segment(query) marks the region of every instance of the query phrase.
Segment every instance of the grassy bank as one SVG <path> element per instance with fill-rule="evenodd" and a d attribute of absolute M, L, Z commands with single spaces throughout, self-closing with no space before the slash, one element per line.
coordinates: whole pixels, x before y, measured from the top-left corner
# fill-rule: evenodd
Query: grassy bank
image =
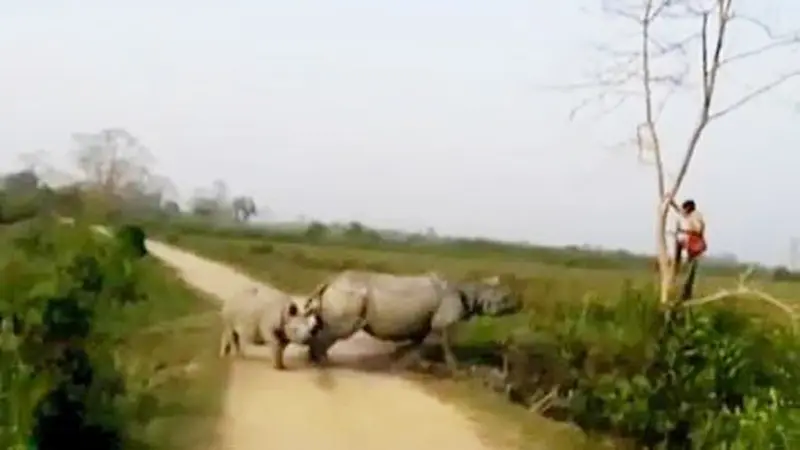
<path fill-rule="evenodd" d="M 520 292 L 526 303 L 525 313 L 505 318 L 474 320 L 459 328 L 455 341 L 461 361 L 479 365 L 485 384 L 492 384 L 504 359 L 508 363 L 497 388 L 507 392 L 511 401 L 528 407 L 535 403 L 550 418 L 580 425 L 587 433 L 612 437 L 616 446 L 638 448 L 758 449 L 791 448 L 800 441 L 800 396 L 793 387 L 800 378 L 800 344 L 786 317 L 763 303 L 733 299 L 666 317 L 657 309 L 652 289 L 653 273 L 646 270 L 595 269 L 544 264 L 538 261 L 498 258 L 496 254 L 466 258 L 450 254 L 400 252 L 390 249 L 290 243 L 279 240 L 172 234 L 168 239 L 213 258 L 229 262 L 290 292 L 308 292 L 330 273 L 350 268 L 402 273 L 435 270 L 456 279 L 498 274 Z M 756 282 L 766 291 L 783 298 L 800 298 L 798 283 L 773 281 L 763 273 Z M 700 293 L 735 283 L 736 277 L 717 273 L 701 278 Z M 519 431 L 538 429 L 529 440 L 555 429 L 536 416 L 516 416 L 526 423 Z M 569 443 L 559 442 L 558 449 L 574 446 L 576 433 L 567 432 Z"/>
<path fill-rule="evenodd" d="M 128 344 L 131 356 L 122 364 L 128 372 L 129 385 L 137 384 L 143 393 L 151 397 L 153 410 L 144 413 L 149 417 L 140 433 L 157 449 L 210 449 L 216 441 L 216 424 L 221 408 L 222 394 L 228 367 L 218 358 L 217 351 L 219 332 L 216 313 L 217 307 L 212 300 L 203 296 L 180 280 L 172 269 L 165 267 L 156 261 L 151 261 L 146 282 L 146 291 L 151 301 L 131 316 Z"/>
<path fill-rule="evenodd" d="M 0 446 L 11 449 L 36 448 L 43 450 L 52 448 L 187 449 L 207 448 L 213 440 L 225 372 L 214 357 L 216 331 L 209 313 L 215 306 L 193 292 L 150 256 L 140 257 L 116 239 L 100 236 L 83 226 L 66 226 L 43 218 L 0 229 L 0 320 L 3 326 L 0 356 Z M 174 327 L 188 317 L 205 317 L 201 327 Z"/>

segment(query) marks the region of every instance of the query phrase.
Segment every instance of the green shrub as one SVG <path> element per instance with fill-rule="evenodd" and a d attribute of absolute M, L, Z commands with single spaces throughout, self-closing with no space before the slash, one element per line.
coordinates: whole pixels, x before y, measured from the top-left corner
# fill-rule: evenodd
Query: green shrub
<path fill-rule="evenodd" d="M 517 340 L 509 351 L 510 379 L 523 399 L 556 388 L 563 400 L 548 412 L 555 417 L 573 421 L 585 429 L 609 432 L 629 439 L 639 447 L 651 448 L 742 449 L 800 448 L 800 393 L 796 388 L 800 382 L 800 342 L 792 330 L 752 318 L 731 309 L 718 307 L 663 315 L 656 304 L 655 297 L 628 289 L 617 304 L 586 303 L 580 307 L 563 305 L 544 317 L 533 316 L 530 333 Z"/>
<path fill-rule="evenodd" d="M 127 304 L 144 298 L 139 289 L 139 267 L 126 248 L 112 245 L 87 229 L 42 222 L 28 228 L 26 232 L 16 237 L 7 262 L 0 270 L 0 314 L 3 323 L 0 398 L 0 441 L 4 448 L 23 448 L 30 442 L 39 450 L 74 447 L 103 449 L 126 448 L 135 441 L 129 430 L 137 421 L 124 405 L 139 401 L 129 396 L 112 356 L 115 343 L 124 336 L 125 330 L 114 323 L 126 314 Z"/>
<path fill-rule="evenodd" d="M 44 397 L 51 385 L 50 377 L 46 374 L 38 371 L 33 367 L 22 360 L 20 351 L 21 343 L 19 337 L 14 334 L 12 320 L 5 318 L 0 321 L 0 365 L 0 448 L 12 450 L 28 450 L 30 441 L 30 437 L 34 427 L 33 411 L 36 404 Z"/>
<path fill-rule="evenodd" d="M 23 195 L 17 195 L 13 196 L 0 191 L 0 224 L 9 224 L 18 222 L 33 218 L 45 211 L 46 207 L 46 202 L 45 195 L 38 192 L 31 193 Z"/>
<path fill-rule="evenodd" d="M 139 226 L 129 224 L 123 226 L 118 229 L 115 235 L 119 245 L 135 257 L 142 257 L 147 255 L 146 242 L 146 235 L 143 229 Z"/>
<path fill-rule="evenodd" d="M 785 267 L 781 266 L 774 269 L 771 274 L 772 281 L 800 281 L 800 274 Z"/>

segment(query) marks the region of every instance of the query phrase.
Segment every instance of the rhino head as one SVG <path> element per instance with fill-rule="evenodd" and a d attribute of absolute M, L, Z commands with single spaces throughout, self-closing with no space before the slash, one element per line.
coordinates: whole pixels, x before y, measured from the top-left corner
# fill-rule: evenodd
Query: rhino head
<path fill-rule="evenodd" d="M 470 314 L 492 316 L 500 316 L 513 314 L 519 312 L 522 308 L 522 302 L 520 297 L 513 292 L 511 288 L 500 283 L 498 277 L 493 277 L 475 282 L 468 282 L 460 284 L 458 288 L 470 310 Z"/>
<path fill-rule="evenodd" d="M 301 344 L 306 344 L 322 329 L 322 322 L 317 305 L 314 299 L 309 299 L 302 296 L 291 296 L 291 300 L 282 313 L 283 333 L 289 341 Z"/>

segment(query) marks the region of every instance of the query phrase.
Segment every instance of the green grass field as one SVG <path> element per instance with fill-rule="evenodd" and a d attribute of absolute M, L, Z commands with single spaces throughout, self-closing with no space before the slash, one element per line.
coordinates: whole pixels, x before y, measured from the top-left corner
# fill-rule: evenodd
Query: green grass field
<path fill-rule="evenodd" d="M 164 240 L 217 260 L 227 262 L 258 278 L 290 292 L 307 293 L 332 273 L 350 268 L 396 273 L 416 273 L 436 271 L 452 279 L 466 279 L 497 274 L 523 295 L 526 311 L 510 317 L 473 319 L 457 328 L 454 343 L 461 362 L 498 366 L 501 354 L 509 355 L 508 343 L 519 340 L 523 357 L 515 372 L 528 393 L 540 394 L 569 385 L 571 391 L 588 393 L 589 402 L 603 401 L 606 406 L 571 406 L 571 417 L 594 437 L 588 440 L 576 428 L 553 422 L 502 401 L 468 387 L 476 385 L 427 380 L 436 391 L 457 395 L 477 410 L 490 409 L 494 417 L 503 417 L 522 437 L 518 442 L 543 443 L 552 448 L 604 448 L 607 441 L 596 436 L 632 436 L 639 446 L 649 433 L 636 427 L 671 426 L 654 424 L 646 403 L 661 395 L 659 389 L 672 389 L 650 374 L 646 392 L 637 392 L 628 381 L 652 364 L 662 344 L 677 354 L 668 357 L 679 372 L 698 364 L 691 348 L 681 350 L 661 342 L 658 334 L 663 318 L 652 305 L 655 274 L 646 264 L 621 264 L 623 268 L 590 268 L 585 266 L 616 266 L 615 262 L 589 265 L 570 258 L 568 264 L 554 264 L 552 254 L 548 260 L 491 252 L 470 252 L 399 249 L 397 245 L 354 245 L 301 243 L 262 237 L 183 232 L 163 232 Z M 729 310 L 740 316 L 759 318 L 753 324 L 786 317 L 767 303 L 738 299 L 730 299 L 702 309 L 699 321 L 686 324 L 693 334 L 675 331 L 675 342 L 697 342 L 691 345 L 706 348 L 707 362 L 721 372 L 736 370 L 714 382 L 724 384 L 727 379 L 758 377 L 765 371 L 762 352 L 774 351 L 756 349 L 757 345 L 767 345 L 752 337 L 762 326 L 725 318 Z M 750 423 L 744 411 L 735 414 L 736 426 L 719 425 L 730 417 L 722 414 L 707 428 L 727 430 L 728 435 L 707 439 L 730 442 L 740 440 L 747 432 L 753 448 L 773 448 L 761 443 L 774 438 L 773 432 L 750 433 L 743 424 Z M 800 282 L 775 282 L 768 271 L 760 270 L 752 281 L 754 286 L 777 297 L 790 301 L 800 297 Z M 704 272 L 701 265 L 697 295 L 736 285 L 736 272 L 712 268 Z M 691 376 L 687 380 L 697 384 L 695 394 L 686 389 L 687 398 L 701 398 L 709 387 Z M 723 354 L 728 332 L 737 340 L 734 360 Z M 665 407 L 667 412 L 681 418 L 678 405 Z M 729 368 L 730 362 L 741 357 L 739 369 Z M 498 423 L 484 413 L 481 422 Z M 718 408 L 713 405 L 696 406 L 699 412 L 702 408 Z M 789 409 L 792 421 L 799 417 Z M 730 323 L 742 330 L 733 332 Z"/>
<path fill-rule="evenodd" d="M 393 249 L 368 249 L 344 246 L 288 243 L 272 241 L 265 238 L 241 238 L 186 234 L 182 235 L 171 234 L 168 239 L 212 257 L 235 264 L 256 277 L 267 280 L 288 291 L 307 292 L 332 273 L 349 268 L 364 269 L 397 273 L 419 273 L 434 270 L 452 278 L 459 279 L 493 275 L 499 275 L 514 285 L 522 294 L 527 304 L 538 309 L 554 304 L 587 300 L 608 301 L 617 297 L 623 289 L 629 287 L 647 289 L 656 281 L 656 273 L 642 268 L 615 269 L 585 268 L 543 263 L 534 259 L 506 258 L 496 254 L 455 256 L 451 254 L 401 252 Z M 753 285 L 781 299 L 800 299 L 800 282 L 775 282 L 763 274 L 752 280 Z M 697 294 L 710 293 L 720 288 L 733 287 L 737 281 L 736 273 L 721 274 L 717 270 L 706 276 L 701 265 Z"/>

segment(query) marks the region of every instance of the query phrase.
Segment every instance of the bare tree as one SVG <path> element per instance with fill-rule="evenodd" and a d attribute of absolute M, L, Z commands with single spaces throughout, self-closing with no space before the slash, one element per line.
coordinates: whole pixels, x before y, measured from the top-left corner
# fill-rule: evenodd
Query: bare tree
<path fill-rule="evenodd" d="M 72 136 L 76 145 L 73 156 L 81 175 L 80 182 L 84 191 L 90 195 L 93 204 L 100 207 L 105 212 L 115 211 L 136 214 L 149 214 L 161 212 L 161 208 L 166 200 L 177 200 L 177 190 L 169 179 L 153 171 L 154 159 L 149 150 L 127 130 L 108 128 L 95 133 L 78 133 Z"/>
<path fill-rule="evenodd" d="M 794 55 L 798 67 L 778 74 L 724 104 L 717 100 L 720 81 L 725 73 L 733 73 L 739 65 L 747 61 L 757 64 L 756 58 L 764 58 L 778 51 L 793 51 L 800 47 L 800 33 L 796 30 L 782 33 L 760 20 L 739 11 L 749 0 L 601 0 L 603 13 L 635 27 L 638 35 L 636 46 L 631 49 L 599 48 L 611 63 L 605 67 L 588 83 L 571 86 L 567 88 L 600 90 L 573 110 L 573 115 L 589 105 L 604 104 L 608 112 L 629 101 L 639 101 L 643 119 L 636 127 L 635 137 L 632 141 L 642 159 L 655 167 L 655 190 L 659 199 L 655 233 L 660 283 L 660 299 L 663 305 L 672 303 L 672 290 L 677 274 L 669 253 L 667 223 L 671 198 L 679 192 L 700 142 L 709 125 L 796 78 L 800 78 L 800 60 Z M 674 178 L 669 182 L 659 119 L 673 95 L 680 91 L 695 95 L 696 118 L 679 158 Z M 751 42 L 751 47 L 735 52 L 730 49 L 729 38 L 748 27 L 764 36 L 762 42 Z M 745 289 L 741 283 L 735 292 L 742 293 Z M 783 54 L 788 61 L 793 56 Z M 759 4 L 751 0 L 750 5 Z"/>
<path fill-rule="evenodd" d="M 229 201 L 229 190 L 227 184 L 222 179 L 218 179 L 213 182 L 212 187 L 212 195 L 219 205 L 228 205 Z"/>
<path fill-rule="evenodd" d="M 76 146 L 74 153 L 76 163 L 82 175 L 84 186 L 108 200 L 120 195 L 134 187 L 142 186 L 146 184 L 151 173 L 153 159 L 148 149 L 141 144 L 133 135 L 123 129 L 104 129 L 97 133 L 77 133 L 73 136 Z"/>

